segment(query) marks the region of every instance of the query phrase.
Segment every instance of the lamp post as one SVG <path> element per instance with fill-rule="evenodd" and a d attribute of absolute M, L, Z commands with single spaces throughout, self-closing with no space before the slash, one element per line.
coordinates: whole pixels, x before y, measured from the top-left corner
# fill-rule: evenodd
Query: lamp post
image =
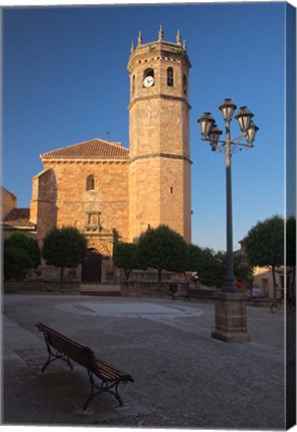
<path fill-rule="evenodd" d="M 246 106 L 241 107 L 235 116 L 241 130 L 241 134 L 235 138 L 231 138 L 230 126 L 236 106 L 231 99 L 227 99 L 218 107 L 221 111 L 225 122 L 225 140 L 220 139 L 223 132 L 218 128 L 210 112 L 206 112 L 197 120 L 201 128 L 201 136 L 202 140 L 210 142 L 211 150 L 217 152 L 225 152 L 226 172 L 226 238 L 227 260 L 227 268 L 225 282 L 221 291 L 227 295 L 223 296 L 218 294 L 217 299 L 224 300 L 228 300 L 228 306 L 233 300 L 235 305 L 233 311 L 225 307 L 225 312 L 222 313 L 222 305 L 216 308 L 216 317 L 217 331 L 213 332 L 213 336 L 223 340 L 237 340 L 237 337 L 231 337 L 232 332 L 246 333 L 246 313 L 243 304 L 244 299 L 238 292 L 235 282 L 233 267 L 233 234 L 232 211 L 232 192 L 231 169 L 231 159 L 232 153 L 241 148 L 252 148 L 256 133 L 259 128 L 255 126 L 252 120 L 253 115 Z M 239 307 L 241 316 L 241 324 L 237 329 L 233 328 L 233 323 L 230 327 L 230 312 L 238 314 L 238 308 Z M 242 337 L 246 340 L 251 338 Z M 239 301 L 239 306 L 235 303 Z"/>
<path fill-rule="evenodd" d="M 232 192 L 231 169 L 231 153 L 240 147 L 253 148 L 253 143 L 258 127 L 253 124 L 252 120 L 253 114 L 245 106 L 240 108 L 235 117 L 238 121 L 242 134 L 231 140 L 230 126 L 236 106 L 231 99 L 226 99 L 219 107 L 222 112 L 225 123 L 225 140 L 219 140 L 223 132 L 219 129 L 210 113 L 206 112 L 197 120 L 201 127 L 201 132 L 202 140 L 210 142 L 212 151 L 225 151 L 226 171 L 226 238 L 227 260 L 227 269 L 225 282 L 223 288 L 223 292 L 237 292 L 233 271 L 233 241 L 232 206 Z M 239 141 L 245 137 L 245 144 Z"/>

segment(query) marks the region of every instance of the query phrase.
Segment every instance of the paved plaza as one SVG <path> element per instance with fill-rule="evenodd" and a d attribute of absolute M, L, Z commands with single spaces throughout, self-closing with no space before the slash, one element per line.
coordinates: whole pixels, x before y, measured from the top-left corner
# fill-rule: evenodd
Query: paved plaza
<path fill-rule="evenodd" d="M 25 294 L 9 293 L 2 297 L 3 384 L 2 423 L 9 425 L 47 425 L 106 426 L 222 429 L 284 429 L 284 322 L 282 312 L 272 314 L 269 308 L 248 306 L 248 328 L 253 342 L 240 344 L 220 342 L 209 337 L 214 327 L 214 306 L 211 302 L 145 298 L 133 298 L 48 294 Z M 120 408 L 112 395 L 104 393 L 95 398 L 84 413 L 82 406 L 90 391 L 88 376 L 86 370 L 75 364 L 72 372 L 64 362 L 56 361 L 41 375 L 40 370 L 48 357 L 43 336 L 34 325 L 39 321 L 91 347 L 99 357 L 133 376 L 135 382 L 120 386 L 119 390 L 125 405 Z"/>

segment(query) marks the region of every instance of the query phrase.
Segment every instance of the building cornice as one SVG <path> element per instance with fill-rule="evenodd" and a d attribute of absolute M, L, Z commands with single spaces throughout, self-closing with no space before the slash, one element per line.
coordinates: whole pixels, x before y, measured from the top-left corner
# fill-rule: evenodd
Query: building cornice
<path fill-rule="evenodd" d="M 187 107 L 190 111 L 192 107 L 184 97 L 167 95 L 163 94 L 155 94 L 153 95 L 143 96 L 135 98 L 128 106 L 128 110 L 129 110 L 139 101 L 144 101 L 152 99 L 162 99 L 175 100 L 183 102 Z"/>
<path fill-rule="evenodd" d="M 133 69 L 135 62 L 140 62 L 144 59 L 148 57 L 153 57 L 153 59 L 159 60 L 159 59 L 163 60 L 174 59 L 182 59 L 187 68 L 191 68 L 191 64 L 185 48 L 178 44 L 161 40 L 163 41 L 157 41 L 151 42 L 144 44 L 139 45 L 138 47 L 133 50 L 129 59 L 127 68 L 130 72 Z"/>
<path fill-rule="evenodd" d="M 136 161 L 136 160 L 143 159 L 156 158 L 154 157 L 173 159 L 177 159 L 188 162 L 190 164 L 194 163 L 186 156 L 182 155 L 171 154 L 165 153 L 150 153 L 152 154 L 147 154 L 136 156 L 130 159 L 129 164 L 130 164 Z"/>

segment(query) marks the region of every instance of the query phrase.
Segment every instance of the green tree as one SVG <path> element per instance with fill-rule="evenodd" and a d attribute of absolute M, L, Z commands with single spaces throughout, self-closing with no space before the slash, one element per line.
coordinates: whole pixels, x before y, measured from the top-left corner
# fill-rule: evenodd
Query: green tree
<path fill-rule="evenodd" d="M 251 283 L 253 276 L 253 268 L 246 259 L 243 255 L 237 255 L 233 254 L 233 264 L 234 278 L 238 281 L 247 283 Z M 226 252 L 219 251 L 215 255 L 218 265 L 217 269 L 218 275 L 216 279 L 217 283 L 217 286 L 221 287 L 224 285 L 226 276 L 227 266 L 227 256 Z"/>
<path fill-rule="evenodd" d="M 196 245 L 190 244 L 188 247 L 187 270 L 190 271 L 196 271 L 199 277 L 200 283 L 207 286 L 221 286 L 221 280 L 224 268 L 220 255 L 216 255 L 212 249 L 208 248 L 202 248 Z"/>
<path fill-rule="evenodd" d="M 234 255 L 234 275 L 237 281 L 248 283 L 249 285 L 252 283 L 253 277 L 253 268 L 250 264 L 246 259 L 247 258 L 243 255 Z"/>
<path fill-rule="evenodd" d="M 213 276 L 214 281 L 214 285 L 219 288 L 221 288 L 224 284 L 226 276 L 227 264 L 227 256 L 226 252 L 222 251 L 219 251 L 214 253 L 215 264 L 213 269 L 215 273 Z"/>
<path fill-rule="evenodd" d="M 152 268 L 158 270 L 158 289 L 161 290 L 162 272 L 163 270 L 179 272 L 183 272 L 186 271 L 187 259 L 187 244 L 181 235 L 170 229 L 168 226 L 162 225 L 157 228 L 148 230 L 140 236 L 139 242 L 137 246 L 137 253 L 139 265 L 143 268 Z"/>
<path fill-rule="evenodd" d="M 74 268 L 86 261 L 88 255 L 87 240 L 85 236 L 76 229 L 72 227 L 65 227 L 63 228 L 54 228 L 48 232 L 43 242 L 42 255 L 48 265 L 53 265 L 60 268 L 60 281 L 61 287 L 63 287 L 64 277 L 64 272 L 65 268 Z"/>
<path fill-rule="evenodd" d="M 40 264 L 41 252 L 37 240 L 22 233 L 16 232 L 4 240 L 4 280 L 23 280 L 26 276 L 28 268 L 36 268 Z"/>
<path fill-rule="evenodd" d="M 113 251 L 113 259 L 116 266 L 123 269 L 127 280 L 129 279 L 132 270 L 139 268 L 137 260 L 137 245 L 132 243 L 127 243 L 124 242 L 120 243 L 115 243 Z"/>
<path fill-rule="evenodd" d="M 20 249 L 13 246 L 9 246 L 4 248 L 4 280 L 17 280 L 17 281 L 25 279 L 27 273 L 27 269 L 32 266 L 32 261 L 29 256 L 28 252 L 23 249 Z"/>
<path fill-rule="evenodd" d="M 222 287 L 225 281 L 227 264 L 226 266 L 226 252 L 220 251 L 216 252 L 209 248 L 202 248 L 196 245 L 190 244 L 188 248 L 187 271 L 196 271 L 199 277 L 199 280 L 201 284 L 208 286 Z M 252 277 L 252 268 L 245 260 L 243 256 L 235 255 L 234 258 L 234 275 L 237 280 L 244 282 L 249 282 Z"/>
<path fill-rule="evenodd" d="M 284 220 L 280 216 L 276 215 L 261 222 L 260 221 L 253 227 L 249 231 L 244 240 L 244 245 L 249 262 L 253 266 L 266 266 L 271 268 L 273 279 L 274 297 L 277 297 L 276 279 L 275 272 L 276 267 L 283 266 L 284 264 Z"/>
<path fill-rule="evenodd" d="M 193 244 L 188 244 L 187 247 L 187 263 L 186 268 L 187 266 L 187 271 L 191 271 L 192 272 L 197 271 L 198 267 L 198 265 L 202 249 L 198 246 Z"/>

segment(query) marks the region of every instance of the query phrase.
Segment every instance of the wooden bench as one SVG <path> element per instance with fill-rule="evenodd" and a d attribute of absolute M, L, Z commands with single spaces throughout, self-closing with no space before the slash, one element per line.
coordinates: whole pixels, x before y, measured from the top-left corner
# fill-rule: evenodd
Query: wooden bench
<path fill-rule="evenodd" d="M 190 298 L 210 299 L 213 299 L 213 296 L 215 291 L 211 290 L 207 290 L 191 288 L 188 288 L 184 297 L 184 300 L 190 300 Z"/>
<path fill-rule="evenodd" d="M 91 391 L 82 409 L 85 410 L 90 402 L 99 394 L 104 391 L 108 392 L 114 395 L 122 407 L 123 402 L 118 392 L 118 385 L 122 383 L 126 384 L 128 381 L 133 382 L 134 380 L 132 376 L 121 371 L 113 367 L 102 360 L 95 356 L 94 352 L 88 347 L 69 338 L 41 323 L 35 325 L 44 334 L 48 354 L 48 358 L 42 369 L 43 373 L 49 364 L 58 359 L 64 360 L 73 371 L 73 367 L 70 361 L 70 359 L 83 367 L 87 370 L 91 386 Z M 96 376 L 100 381 L 95 383 L 94 376 Z"/>

